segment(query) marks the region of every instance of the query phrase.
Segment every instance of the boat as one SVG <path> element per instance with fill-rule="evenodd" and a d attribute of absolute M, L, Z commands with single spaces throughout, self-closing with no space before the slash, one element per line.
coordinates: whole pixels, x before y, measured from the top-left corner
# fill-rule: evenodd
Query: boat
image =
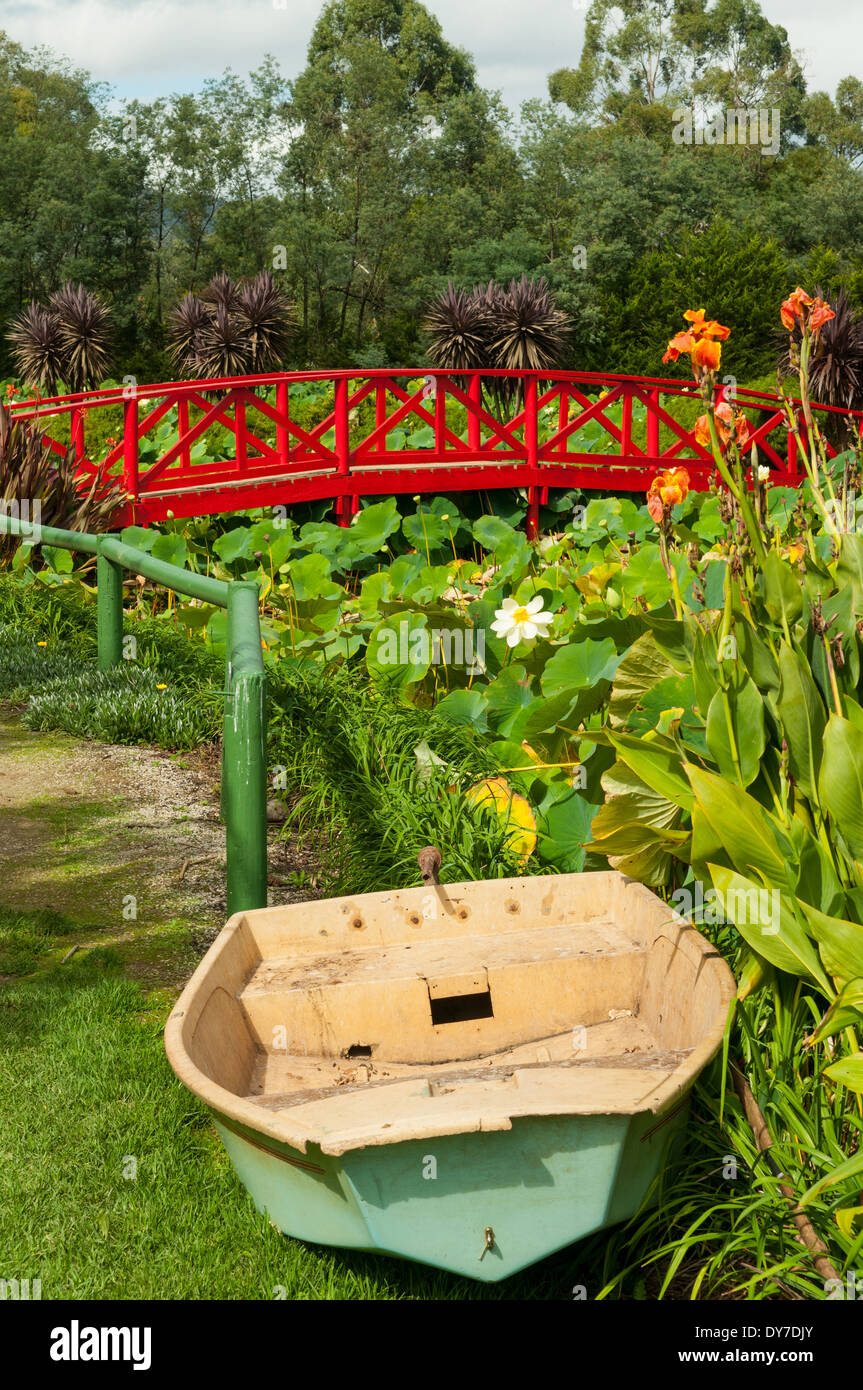
<path fill-rule="evenodd" d="M 673 1135 L 686 1121 L 689 1091 L 720 1046 L 736 982 L 714 947 L 650 889 L 614 871 L 440 884 L 427 865 L 421 887 L 238 912 L 229 920 L 188 983 L 166 1025 L 166 1053 L 177 1076 L 208 1107 L 236 1172 L 260 1210 L 284 1233 L 307 1242 L 403 1257 L 488 1283 L 503 1279 L 586 1235 L 629 1218 L 649 1199 Z"/>

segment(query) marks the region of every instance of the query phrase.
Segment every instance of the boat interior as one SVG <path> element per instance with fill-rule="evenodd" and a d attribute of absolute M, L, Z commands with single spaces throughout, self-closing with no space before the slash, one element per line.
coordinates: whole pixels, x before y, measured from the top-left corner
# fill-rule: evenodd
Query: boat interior
<path fill-rule="evenodd" d="M 463 1130 L 508 1128 L 517 1115 L 558 1113 L 628 1113 L 661 1109 L 683 1090 L 720 1042 L 734 979 L 708 942 L 643 885 L 610 872 L 434 886 L 266 909 L 235 916 L 202 962 L 172 1016 L 167 1036 L 171 1060 L 187 1084 L 224 1115 L 303 1148 L 311 1140 L 327 1152 Z"/>

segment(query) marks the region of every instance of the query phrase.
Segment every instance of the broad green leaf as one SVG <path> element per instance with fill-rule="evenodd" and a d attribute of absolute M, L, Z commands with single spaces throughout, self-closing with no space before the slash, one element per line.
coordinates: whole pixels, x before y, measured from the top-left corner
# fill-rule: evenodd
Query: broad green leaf
<path fill-rule="evenodd" d="M 487 685 L 485 691 L 490 726 L 503 737 L 509 737 L 524 711 L 533 701 L 534 697 L 530 688 L 530 680 L 523 666 L 515 664 L 503 669 L 496 679 Z"/>
<path fill-rule="evenodd" d="M 708 747 L 723 776 L 731 781 L 747 787 L 756 779 L 766 744 L 766 738 L 763 700 L 753 681 L 747 675 L 741 683 L 735 682 L 726 690 L 718 690 L 711 702 L 706 719 L 706 738 Z"/>
<path fill-rule="evenodd" d="M 631 875 L 653 887 L 667 883 L 674 851 L 688 838 L 688 833 L 680 829 L 681 811 L 677 805 L 653 790 L 623 763 L 619 761 L 601 777 L 606 800 L 597 812 L 591 826 L 592 840 L 587 849 L 608 856 L 611 868 L 622 868 L 624 861 L 631 865 L 635 856 L 640 856 L 639 872 Z"/>
<path fill-rule="evenodd" d="M 290 579 L 297 600 L 301 602 L 320 598 L 332 599 L 344 592 L 330 579 L 331 567 L 329 562 L 323 554 L 313 553 L 291 562 L 289 571 Z"/>
<path fill-rule="evenodd" d="M 583 869 L 586 856 L 585 845 L 590 838 L 591 822 L 597 809 L 576 790 L 556 782 L 551 786 L 537 813 L 538 853 L 540 858 L 558 868 L 561 873 L 579 872 Z"/>
<path fill-rule="evenodd" d="M 609 722 L 612 727 L 617 728 L 624 726 L 629 716 L 646 692 L 661 680 L 677 673 L 667 656 L 658 649 L 652 632 L 645 632 L 628 650 L 616 669 L 609 709 Z"/>
<path fill-rule="evenodd" d="M 863 1052 L 858 1052 L 845 1057 L 841 1058 L 824 1068 L 824 1074 L 840 1084 L 857 1093 L 863 1093 Z"/>
<path fill-rule="evenodd" d="M 741 872 L 755 872 L 776 887 L 790 886 L 787 867 L 792 859 L 792 846 L 778 821 L 751 796 L 717 775 L 687 764 L 686 770 L 699 806 L 713 833 L 722 845 L 736 869 Z"/>
<path fill-rule="evenodd" d="M 804 795 L 817 803 L 817 784 L 821 758 L 822 741 L 827 720 L 823 702 L 808 667 L 797 652 L 783 642 L 780 647 L 779 658 L 780 687 L 776 702 L 776 707 L 788 748 L 789 769 Z"/>
<path fill-rule="evenodd" d="M 611 639 L 607 638 L 597 642 L 589 639 L 578 642 L 572 642 L 556 651 L 544 667 L 541 679 L 542 692 L 545 696 L 552 697 L 566 690 L 578 690 L 590 688 L 602 681 L 611 679 L 616 671 L 620 658 Z"/>
<path fill-rule="evenodd" d="M 437 703 L 435 710 L 436 716 L 448 723 L 473 727 L 481 732 L 487 731 L 487 711 L 484 693 L 476 688 L 454 690 Z"/>
<path fill-rule="evenodd" d="M 124 543 L 145 551 L 149 552 L 161 532 L 153 528 L 146 528 L 135 525 L 131 525 L 123 529 L 120 535 L 120 540 Z M 218 554 L 218 542 L 214 546 Z"/>
<path fill-rule="evenodd" d="M 863 732 L 847 720 L 833 713 L 830 717 L 823 738 L 823 756 L 819 777 L 820 802 L 829 815 L 832 823 L 837 826 L 853 859 L 863 859 Z"/>
<path fill-rule="evenodd" d="M 813 935 L 818 944 L 822 961 L 830 974 L 843 984 L 863 976 L 863 926 L 847 920 L 829 916 L 806 903 L 800 903 L 801 909 Z"/>
<path fill-rule="evenodd" d="M 213 550 L 225 564 L 230 564 L 239 559 L 249 559 L 251 551 L 251 529 L 245 526 L 237 526 L 227 531 L 216 540 L 213 545 Z"/>
<path fill-rule="evenodd" d="M 371 555 L 383 549 L 389 536 L 402 527 L 396 499 L 390 496 L 386 501 L 365 507 L 353 518 L 351 525 L 346 534 L 350 545 L 362 555 Z"/>
<path fill-rule="evenodd" d="M 158 536 L 153 545 L 151 551 L 153 557 L 179 567 L 185 567 L 188 558 L 187 543 L 184 535 L 175 533 L 166 533 Z"/>
<path fill-rule="evenodd" d="M 685 809 L 691 811 L 695 798 L 686 774 L 686 766 L 680 749 L 672 739 L 657 734 L 641 738 L 621 732 L 613 733 L 609 732 L 607 737 L 616 750 L 620 759 L 653 790 L 666 797 Z"/>
<path fill-rule="evenodd" d="M 863 977 L 848 982 L 842 989 L 827 1011 L 810 1037 L 806 1039 L 807 1045 L 811 1046 L 823 1041 L 841 1031 L 848 1026 L 858 1026 L 863 1020 Z"/>
<path fill-rule="evenodd" d="M 385 619 L 375 627 L 370 635 L 366 652 L 366 664 L 373 681 L 377 684 L 395 687 L 406 697 L 410 686 L 422 680 L 429 670 L 432 659 L 432 642 L 425 613 L 402 613 Z"/>
<path fill-rule="evenodd" d="M 402 531 L 409 544 L 426 557 L 441 549 L 450 547 L 450 532 L 447 526 L 435 512 L 423 507 L 405 517 L 402 522 Z"/>
<path fill-rule="evenodd" d="M 800 925 L 790 905 L 791 900 L 777 890 L 764 887 L 751 879 L 719 865 L 709 864 L 709 869 L 715 887 L 722 901 L 726 921 L 732 922 L 749 946 L 773 965 L 793 975 L 811 979 L 831 994 L 831 988 L 811 939 Z"/>
<path fill-rule="evenodd" d="M 518 534 L 513 527 L 499 517 L 486 515 L 479 518 L 472 527 L 474 537 L 484 549 L 492 552 L 505 545 L 512 545 L 518 540 Z"/>
<path fill-rule="evenodd" d="M 771 549 L 762 567 L 764 605 L 770 617 L 778 624 L 784 621 L 790 632 L 791 626 L 803 612 L 803 595 L 801 585 L 789 563 L 783 560 L 775 549 Z"/>
<path fill-rule="evenodd" d="M 42 544 L 42 554 L 53 571 L 60 574 L 71 573 L 74 567 L 73 555 L 69 550 Z"/>
<path fill-rule="evenodd" d="M 840 587 L 847 584 L 852 588 L 855 614 L 858 619 L 863 617 L 863 537 L 850 532 L 845 532 L 839 536 L 839 553 L 836 574 Z"/>

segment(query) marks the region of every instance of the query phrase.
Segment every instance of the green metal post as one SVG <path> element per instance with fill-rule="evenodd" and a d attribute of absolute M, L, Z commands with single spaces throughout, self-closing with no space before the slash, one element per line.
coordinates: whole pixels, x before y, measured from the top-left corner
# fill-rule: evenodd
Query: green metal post
<path fill-rule="evenodd" d="M 121 663 L 123 656 L 123 607 L 122 596 L 123 574 L 122 569 L 100 553 L 97 558 L 97 611 L 98 667 L 100 671 L 105 671 Z"/>
<path fill-rule="evenodd" d="M 227 769 L 229 760 L 227 754 L 230 737 L 229 723 L 232 709 L 232 669 L 231 660 L 232 638 L 232 603 L 228 602 L 226 611 L 225 672 L 223 711 L 223 748 L 221 770 L 220 815 L 222 822 L 227 826 L 228 810 Z M 230 586 L 228 591 L 230 596 Z"/>
<path fill-rule="evenodd" d="M 263 665 L 258 607 L 258 585 L 251 582 L 232 582 L 228 592 L 230 683 L 223 733 L 223 811 L 226 827 L 227 859 L 227 911 L 229 918 L 234 912 L 267 906 L 266 763 L 266 679 Z"/>

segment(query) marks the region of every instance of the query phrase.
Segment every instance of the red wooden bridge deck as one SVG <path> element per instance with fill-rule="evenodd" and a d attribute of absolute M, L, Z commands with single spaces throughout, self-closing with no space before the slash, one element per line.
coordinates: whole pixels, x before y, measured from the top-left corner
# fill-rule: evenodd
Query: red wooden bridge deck
<path fill-rule="evenodd" d="M 11 406 L 15 417 L 37 422 L 51 450 L 64 455 L 72 440 L 82 487 L 90 488 L 95 478 L 121 477 L 128 500 L 114 524 L 122 525 L 331 499 L 340 522 L 347 525 L 362 496 L 526 488 L 529 501 L 528 530 L 536 533 L 539 508 L 551 488 L 645 492 L 657 470 L 685 464 L 695 488 L 704 488 L 714 467 L 712 456 L 673 415 L 675 401 L 698 399 L 692 382 L 581 372 L 530 373 L 385 369 L 359 373 L 346 369 L 108 388 L 85 394 L 22 402 Z M 776 483 L 794 486 L 801 480 L 797 445 L 780 397 L 739 388 L 735 403 L 754 417 L 752 438 Z M 333 392 L 333 407 L 321 422 L 305 430 L 292 415 L 292 394 L 307 394 L 311 382 Z M 88 455 L 88 420 L 109 407 L 123 410 L 117 438 L 99 460 Z M 193 460 L 192 450 L 215 424 L 228 431 L 227 457 L 219 461 Z M 509 379 L 511 404 L 498 419 L 482 390 Z M 426 448 L 395 447 L 393 433 L 426 427 L 433 431 Z M 177 422 L 168 444 L 163 434 L 153 450 L 157 429 L 174 408 Z M 461 406 L 462 434 L 454 430 L 448 406 Z M 375 410 L 365 412 L 361 423 L 357 407 L 370 398 Z M 619 403 L 619 424 L 608 414 Z"/>

